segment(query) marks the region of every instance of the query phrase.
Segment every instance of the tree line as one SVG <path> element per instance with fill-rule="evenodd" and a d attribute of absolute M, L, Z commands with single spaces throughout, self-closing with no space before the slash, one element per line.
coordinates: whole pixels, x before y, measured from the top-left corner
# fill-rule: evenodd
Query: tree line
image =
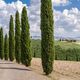
<path fill-rule="evenodd" d="M 15 21 L 14 23 L 14 19 L 12 15 L 10 16 L 9 29 L 9 38 L 7 34 L 6 34 L 4 39 L 3 34 L 3 30 L 1 27 L 0 32 L 0 58 L 3 59 L 7 60 L 9 59 L 10 61 L 14 61 L 15 58 L 17 63 L 21 63 L 26 66 L 30 66 L 31 64 L 32 57 L 31 52 L 31 44 L 30 35 L 29 28 L 30 30 L 29 22 L 28 20 L 26 7 L 23 7 L 21 16 L 21 20 L 18 18 L 20 18 L 19 16 L 19 12 L 17 11 L 15 15 Z M 54 53 L 54 42 L 53 31 L 54 33 L 53 26 L 54 22 L 53 19 L 52 1 L 51 3 L 52 0 L 41 0 L 41 57 L 42 61 L 43 71 L 44 73 L 45 71 L 46 75 L 50 74 L 53 70 Z M 14 27 L 15 25 L 15 29 Z"/>
<path fill-rule="evenodd" d="M 30 66 L 31 64 L 31 58 L 32 60 L 31 56 L 30 43 L 31 43 L 30 38 L 29 28 L 29 24 L 28 20 L 26 7 L 24 7 L 22 11 L 21 18 L 21 24 L 20 21 L 20 16 L 18 11 L 16 11 L 15 17 L 15 21 L 14 23 L 14 19 L 12 15 L 10 16 L 9 29 L 9 34 L 6 34 L 4 38 L 3 33 L 3 28 L 0 29 L 0 58 L 3 59 L 7 60 L 14 61 L 15 58 L 17 63 L 21 63 L 25 65 L 26 66 Z M 15 26 L 14 24 L 15 22 Z"/>
<path fill-rule="evenodd" d="M 73 47 L 69 48 L 71 47 L 66 48 L 62 47 L 59 45 L 55 45 L 55 60 L 59 60 L 72 61 L 80 61 L 80 51 L 79 47 L 75 47 L 71 48 Z M 32 51 L 31 49 L 32 53 L 32 56 L 36 58 L 41 58 L 41 43 L 40 45 L 41 40 L 32 40 L 32 44 L 31 42 L 32 46 Z M 69 45 L 68 44 L 68 46 L 69 46 Z M 74 45 L 73 44 L 73 46 L 74 46 Z"/>
<path fill-rule="evenodd" d="M 71 48 L 65 49 L 62 48 L 58 45 L 56 45 L 55 48 L 55 58 L 56 60 L 60 60 L 73 61 L 80 61 L 80 49 L 76 48 L 72 48 L 71 50 Z"/>

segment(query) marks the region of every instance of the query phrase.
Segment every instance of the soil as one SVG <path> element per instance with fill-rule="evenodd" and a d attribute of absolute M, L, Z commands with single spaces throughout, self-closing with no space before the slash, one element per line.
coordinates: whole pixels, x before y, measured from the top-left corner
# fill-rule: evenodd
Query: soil
<path fill-rule="evenodd" d="M 41 61 L 41 59 L 39 58 L 33 58 L 32 61 L 32 65 L 29 67 L 25 67 L 25 66 L 21 64 L 17 64 L 15 61 L 13 62 L 8 61 L 0 60 L 0 80 L 80 80 L 80 62 L 68 61 L 54 61 L 54 67 L 53 65 L 54 69 L 54 70 L 49 76 L 45 76 L 45 75 L 42 70 Z"/>

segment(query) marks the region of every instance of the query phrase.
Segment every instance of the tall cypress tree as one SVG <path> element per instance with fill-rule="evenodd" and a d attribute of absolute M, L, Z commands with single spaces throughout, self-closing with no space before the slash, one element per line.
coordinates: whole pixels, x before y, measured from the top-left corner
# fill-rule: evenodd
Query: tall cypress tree
<path fill-rule="evenodd" d="M 8 60 L 9 55 L 8 52 L 9 51 L 8 48 L 8 38 L 6 33 L 4 43 L 4 56 L 5 60 Z"/>
<path fill-rule="evenodd" d="M 1 28 L 0 31 L 0 58 L 3 59 L 4 57 L 4 47 L 3 34 L 3 28 Z"/>
<path fill-rule="evenodd" d="M 50 74 L 53 70 L 53 66 L 54 54 L 54 44 L 53 31 L 53 16 L 52 5 L 51 0 L 41 0 L 41 34 L 42 38 L 41 43 L 41 48 L 42 62 L 43 70 L 46 74 L 46 75 Z"/>
<path fill-rule="evenodd" d="M 31 59 L 30 46 L 30 39 L 29 26 L 27 14 L 26 7 L 23 7 L 21 18 L 21 29 L 22 27 L 21 34 L 21 60 L 22 64 L 27 65 L 25 66 L 30 66 L 31 64 Z"/>
<path fill-rule="evenodd" d="M 15 48 L 14 43 L 14 29 L 13 18 L 11 14 L 10 18 L 9 29 L 9 57 L 10 61 L 13 61 L 14 59 L 14 54 L 15 56 L 14 52 Z"/>
<path fill-rule="evenodd" d="M 20 34 L 20 23 L 19 16 L 19 12 L 17 10 L 15 17 L 15 54 L 16 62 L 20 63 L 21 52 L 20 41 L 21 43 Z"/>

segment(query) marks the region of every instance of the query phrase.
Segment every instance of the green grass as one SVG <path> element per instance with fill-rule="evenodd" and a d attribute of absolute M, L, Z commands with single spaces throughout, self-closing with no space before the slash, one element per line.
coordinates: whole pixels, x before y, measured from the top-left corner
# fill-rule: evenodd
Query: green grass
<path fill-rule="evenodd" d="M 33 57 L 35 52 L 36 57 L 41 57 L 41 41 L 39 40 L 31 40 L 31 47 L 32 55 Z"/>
<path fill-rule="evenodd" d="M 78 55 L 79 58 L 78 59 L 80 60 L 80 45 L 75 43 L 75 42 L 55 41 L 55 46 L 57 46 L 57 48 L 55 48 L 56 51 L 55 51 L 55 54 L 58 56 L 56 57 L 58 60 L 66 60 L 66 55 L 68 55 L 68 57 L 67 60 L 74 60 L 75 61 L 76 60 L 76 54 Z M 41 57 L 41 41 L 40 40 L 33 40 L 31 41 L 31 51 L 32 51 L 32 56 L 34 56 L 34 52 L 37 58 L 40 58 Z M 68 51 L 69 48 L 69 51 Z M 59 46 L 61 46 L 59 47 Z M 74 48 L 76 48 L 74 49 Z M 58 45 L 58 46 L 57 45 Z"/>
<path fill-rule="evenodd" d="M 75 43 L 76 42 L 71 42 L 59 41 L 55 41 L 55 45 L 59 45 L 61 48 L 65 49 L 69 49 L 69 48 L 73 49 L 74 48 L 80 49 L 80 45 Z"/>

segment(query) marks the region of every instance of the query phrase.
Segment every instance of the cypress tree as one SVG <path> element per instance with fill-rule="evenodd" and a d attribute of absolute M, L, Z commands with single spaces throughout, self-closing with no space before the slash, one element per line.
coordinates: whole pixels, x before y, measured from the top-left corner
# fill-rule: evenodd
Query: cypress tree
<path fill-rule="evenodd" d="M 9 57 L 10 61 L 13 61 L 14 59 L 14 54 L 15 56 L 14 52 L 15 48 L 14 43 L 14 29 L 13 18 L 11 14 L 10 18 L 9 29 Z"/>
<path fill-rule="evenodd" d="M 19 12 L 17 10 L 15 17 L 15 54 L 16 62 L 19 63 L 20 63 L 21 52 L 20 43 L 21 42 L 20 39 L 21 41 L 20 36 L 20 23 L 19 16 Z"/>
<path fill-rule="evenodd" d="M 31 43 L 30 39 L 29 26 L 28 20 L 26 7 L 23 7 L 21 18 L 21 29 L 22 27 L 21 34 L 21 60 L 22 64 L 27 65 L 25 66 L 30 66 L 31 64 L 31 56 L 30 45 L 30 41 Z"/>
<path fill-rule="evenodd" d="M 3 28 L 1 28 L 0 31 L 0 58 L 3 59 L 4 57 L 4 47 L 3 34 Z"/>
<path fill-rule="evenodd" d="M 51 0 L 41 0 L 41 34 L 42 38 L 41 43 L 41 48 L 42 62 L 43 70 L 46 74 L 46 75 L 50 74 L 53 70 L 53 66 L 54 54 L 54 43 L 53 30 L 53 16 L 52 5 Z"/>
<path fill-rule="evenodd" d="M 5 60 L 8 60 L 8 55 L 9 57 L 8 52 L 8 38 L 6 33 L 4 43 L 4 56 Z"/>

